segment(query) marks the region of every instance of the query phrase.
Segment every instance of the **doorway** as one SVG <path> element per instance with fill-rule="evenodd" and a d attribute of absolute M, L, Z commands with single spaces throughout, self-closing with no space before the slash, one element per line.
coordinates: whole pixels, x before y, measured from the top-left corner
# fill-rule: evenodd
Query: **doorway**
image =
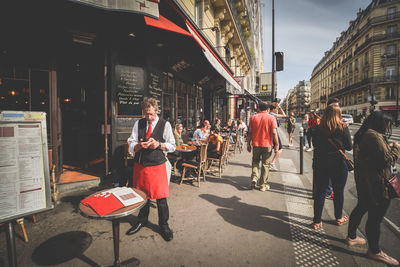
<path fill-rule="evenodd" d="M 64 170 L 69 170 L 78 171 L 89 175 L 100 176 L 104 174 L 104 137 L 101 131 L 101 127 L 104 122 L 104 105 L 103 52 L 92 45 L 88 45 L 73 43 L 69 49 L 63 61 L 61 83 L 61 90 L 60 94 L 62 121 L 63 158 Z"/>

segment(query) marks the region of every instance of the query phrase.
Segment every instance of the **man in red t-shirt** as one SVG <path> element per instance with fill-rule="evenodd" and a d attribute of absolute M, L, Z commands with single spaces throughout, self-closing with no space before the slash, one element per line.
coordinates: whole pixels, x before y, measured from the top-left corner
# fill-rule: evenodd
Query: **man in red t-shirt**
<path fill-rule="evenodd" d="M 270 187 L 267 183 L 273 147 L 276 154 L 279 149 L 279 144 L 277 132 L 277 125 L 275 117 L 271 116 L 269 113 L 268 104 L 261 102 L 259 105 L 259 112 L 250 118 L 247 149 L 250 153 L 253 146 L 252 165 L 251 184 L 251 188 L 254 189 L 259 180 L 259 172 L 260 160 L 261 162 L 261 181 L 259 182 L 261 191 L 267 191 Z"/>

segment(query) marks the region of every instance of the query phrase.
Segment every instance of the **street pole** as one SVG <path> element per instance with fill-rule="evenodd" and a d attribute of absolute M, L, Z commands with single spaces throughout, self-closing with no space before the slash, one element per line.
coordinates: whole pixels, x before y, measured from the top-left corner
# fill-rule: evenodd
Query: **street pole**
<path fill-rule="evenodd" d="M 299 149 L 300 153 L 300 174 L 303 174 L 303 147 L 304 131 L 303 127 L 300 127 L 299 131 L 300 141 Z"/>
<path fill-rule="evenodd" d="M 273 101 L 275 93 L 275 46 L 275 39 L 274 41 L 275 36 L 274 17 L 274 0 L 272 0 L 272 81 L 271 98 L 271 102 Z"/>

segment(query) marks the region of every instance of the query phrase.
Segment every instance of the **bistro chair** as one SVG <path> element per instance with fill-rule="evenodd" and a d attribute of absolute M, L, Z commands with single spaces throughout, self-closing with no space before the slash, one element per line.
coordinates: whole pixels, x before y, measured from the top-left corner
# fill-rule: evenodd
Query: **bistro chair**
<path fill-rule="evenodd" d="M 200 178 L 202 171 L 203 173 L 203 177 L 204 181 L 206 181 L 207 161 L 207 151 L 208 143 L 204 143 L 206 144 L 201 144 L 200 149 L 199 156 L 199 160 L 197 163 L 193 161 L 193 164 L 189 163 L 183 163 L 182 165 L 183 169 L 180 184 L 182 184 L 183 180 L 191 180 L 195 179 L 191 177 L 185 177 L 186 171 L 187 169 L 191 169 L 197 172 L 197 175 L 198 187 L 200 187 Z"/>
<path fill-rule="evenodd" d="M 225 160 L 227 153 L 227 149 L 225 148 L 229 146 L 229 139 L 224 139 L 223 143 L 222 144 L 222 149 L 221 147 L 222 154 L 220 158 L 216 158 L 208 157 L 207 160 L 209 164 L 207 165 L 211 168 L 214 162 L 218 163 L 219 178 L 221 178 L 222 170 Z"/>

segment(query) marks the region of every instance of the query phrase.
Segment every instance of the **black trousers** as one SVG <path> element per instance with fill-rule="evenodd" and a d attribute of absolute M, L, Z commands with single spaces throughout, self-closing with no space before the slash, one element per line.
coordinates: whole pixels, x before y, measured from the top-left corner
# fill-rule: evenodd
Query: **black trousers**
<path fill-rule="evenodd" d="M 160 227 L 164 226 L 168 226 L 169 212 L 169 210 L 166 197 L 161 199 L 156 199 L 158 211 L 159 225 Z M 147 201 L 147 202 L 144 207 L 140 210 L 138 217 L 139 221 L 145 224 L 148 220 L 148 218 L 150 210 L 150 201 Z"/>
<path fill-rule="evenodd" d="M 378 205 L 373 207 L 369 207 L 367 203 L 359 199 L 357 205 L 351 213 L 350 218 L 348 230 L 348 236 L 353 239 L 356 238 L 356 231 L 360 223 L 363 216 L 368 212 L 368 217 L 366 225 L 366 234 L 368 242 L 369 249 L 374 253 L 379 253 L 380 251 L 379 245 L 380 231 L 380 225 L 383 218 L 390 204 L 390 200 L 385 199 Z"/>

